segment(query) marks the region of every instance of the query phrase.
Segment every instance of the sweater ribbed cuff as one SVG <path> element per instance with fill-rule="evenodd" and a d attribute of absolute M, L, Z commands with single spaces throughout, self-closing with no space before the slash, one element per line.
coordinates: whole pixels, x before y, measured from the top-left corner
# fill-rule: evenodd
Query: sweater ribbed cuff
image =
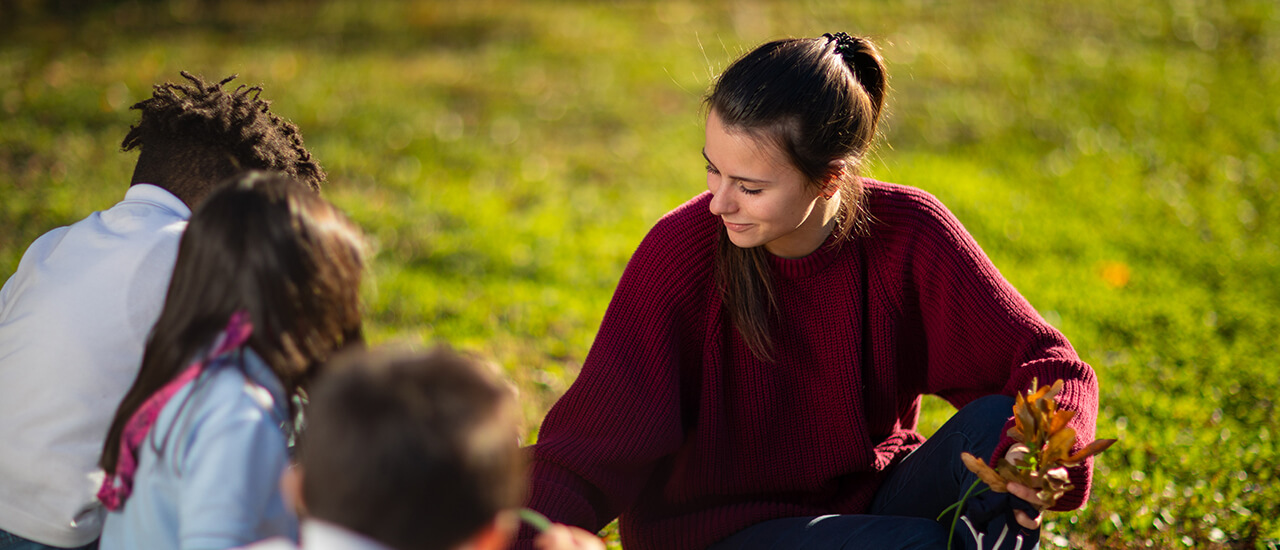
<path fill-rule="evenodd" d="M 1032 377 L 1041 386 L 1051 384 L 1058 380 L 1064 380 L 1064 387 L 1056 399 L 1062 407 L 1077 411 L 1077 415 L 1068 425 L 1077 430 L 1077 441 L 1073 448 L 1073 452 L 1093 440 L 1097 411 L 1097 381 L 1092 369 L 1080 362 L 1058 359 L 1044 359 L 1027 363 L 1016 369 L 1007 389 L 1025 393 L 1030 387 Z M 1082 508 L 1090 495 L 1093 459 L 1089 458 L 1081 465 L 1067 469 L 1073 489 L 1063 494 L 1050 510 L 1057 511 L 1068 511 Z M 1007 433 L 1015 424 L 1012 418 L 1006 424 L 999 443 L 988 463 L 993 467 L 1015 442 Z"/>
<path fill-rule="evenodd" d="M 553 522 L 576 526 L 594 532 L 602 527 L 596 511 L 584 496 L 596 492 L 592 486 L 576 475 L 553 464 L 545 462 L 535 462 L 530 478 L 529 499 L 525 505 L 545 515 Z M 521 540 L 537 534 L 531 530 L 523 528 L 520 534 Z"/>

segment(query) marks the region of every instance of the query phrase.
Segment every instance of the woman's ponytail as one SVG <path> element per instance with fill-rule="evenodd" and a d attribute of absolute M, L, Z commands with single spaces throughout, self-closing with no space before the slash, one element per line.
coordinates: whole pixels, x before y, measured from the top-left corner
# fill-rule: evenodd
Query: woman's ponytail
<path fill-rule="evenodd" d="M 850 65 L 859 81 L 867 92 L 875 112 L 875 119 L 878 121 L 884 102 L 887 85 L 887 74 L 882 56 L 873 43 L 863 37 L 856 37 L 857 48 Z"/>
<path fill-rule="evenodd" d="M 887 85 L 887 73 L 884 61 L 877 47 L 868 39 L 861 37 L 853 37 L 843 32 L 825 34 L 822 36 L 835 44 L 835 52 L 840 55 L 858 82 L 867 93 L 871 110 L 870 117 L 873 127 L 877 124 L 883 107 Z"/>

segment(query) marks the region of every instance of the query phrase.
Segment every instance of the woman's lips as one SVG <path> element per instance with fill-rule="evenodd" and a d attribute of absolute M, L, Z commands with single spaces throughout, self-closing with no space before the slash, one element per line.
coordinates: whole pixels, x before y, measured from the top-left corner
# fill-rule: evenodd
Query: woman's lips
<path fill-rule="evenodd" d="M 737 232 L 741 232 L 745 231 L 752 226 L 749 224 L 739 224 L 731 222 L 727 220 L 722 220 L 727 229 L 731 231 Z"/>

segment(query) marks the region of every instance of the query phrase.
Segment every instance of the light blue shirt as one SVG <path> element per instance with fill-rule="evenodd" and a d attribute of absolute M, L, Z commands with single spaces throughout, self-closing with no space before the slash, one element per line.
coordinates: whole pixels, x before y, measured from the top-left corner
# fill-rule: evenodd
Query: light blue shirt
<path fill-rule="evenodd" d="M 198 379 L 173 395 L 139 449 L 139 464 L 131 494 L 121 510 L 107 514 L 100 546 L 101 550 L 150 549 L 214 549 L 233 548 L 278 535 L 297 541 L 297 519 L 285 505 L 278 481 L 289 462 L 286 436 L 282 428 L 287 416 L 287 403 L 281 384 L 258 356 L 246 347 L 243 356 L 244 372 L 238 367 L 239 357 L 230 353 L 211 363 Z"/>

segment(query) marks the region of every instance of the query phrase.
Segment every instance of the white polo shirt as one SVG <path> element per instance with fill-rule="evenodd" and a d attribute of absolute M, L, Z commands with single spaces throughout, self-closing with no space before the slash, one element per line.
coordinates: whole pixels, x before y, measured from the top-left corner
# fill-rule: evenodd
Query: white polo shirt
<path fill-rule="evenodd" d="M 73 547 L 84 545 L 99 537 L 104 512 L 95 496 L 103 477 L 97 463 L 108 426 L 123 395 L 132 384 L 140 366 L 144 343 L 162 308 L 181 236 L 190 215 L 189 207 L 171 193 L 149 184 L 134 184 L 118 204 L 71 225 L 52 230 L 33 242 L 0 292 L 0 529 L 46 545 Z"/>
<path fill-rule="evenodd" d="M 243 547 L 239 550 L 392 550 L 391 548 L 363 535 L 340 526 L 316 519 L 309 519 L 301 523 L 301 544 L 295 544 L 286 538 L 278 537 Z"/>

